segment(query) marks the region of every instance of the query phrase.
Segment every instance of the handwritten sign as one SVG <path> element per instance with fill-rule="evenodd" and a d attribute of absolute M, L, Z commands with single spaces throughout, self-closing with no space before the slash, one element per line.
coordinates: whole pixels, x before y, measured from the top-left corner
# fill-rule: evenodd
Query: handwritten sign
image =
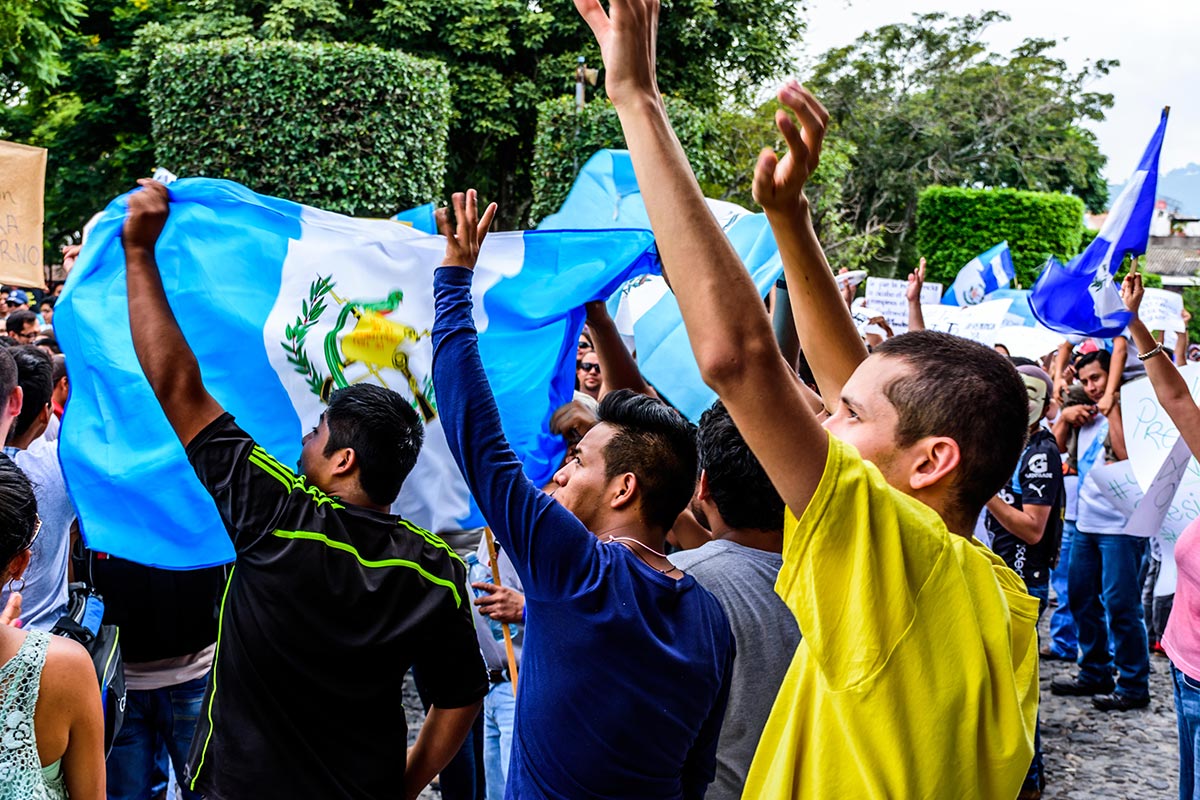
<path fill-rule="evenodd" d="M 44 194 L 47 153 L 46 149 L 0 141 L 0 283 L 32 288 L 44 286 L 43 248 Z"/>
<path fill-rule="evenodd" d="M 883 315 L 897 334 L 907 331 L 908 325 L 907 281 L 886 278 L 868 277 L 866 281 L 865 300 L 867 305 Z M 924 283 L 920 298 L 922 305 L 935 305 L 940 303 L 943 287 L 938 283 Z"/>
<path fill-rule="evenodd" d="M 1182 317 L 1183 307 L 1182 295 L 1162 289 L 1148 288 L 1145 292 L 1139 311 L 1140 318 L 1151 332 L 1159 330 L 1176 333 L 1183 332 L 1186 328 Z"/>
<path fill-rule="evenodd" d="M 1200 516 L 1200 466 L 1191 455 L 1174 424 L 1158 402 L 1149 379 L 1141 379 L 1121 388 L 1121 406 L 1131 467 L 1139 483 L 1146 488 L 1146 499 L 1129 520 L 1127 532 L 1137 529 L 1151 532 L 1159 541 L 1162 551 L 1162 568 L 1154 590 L 1156 597 L 1173 593 L 1177 573 L 1174 561 L 1174 544 L 1185 528 Z M 1200 396 L 1200 364 L 1191 364 L 1179 369 L 1194 399 Z"/>
<path fill-rule="evenodd" d="M 1011 298 L 981 302 L 976 305 L 962 307 L 939 305 L 921 305 L 927 328 L 971 339 L 990 347 L 996 343 L 997 333 L 1004 324 L 1005 317 L 1012 302 Z"/>

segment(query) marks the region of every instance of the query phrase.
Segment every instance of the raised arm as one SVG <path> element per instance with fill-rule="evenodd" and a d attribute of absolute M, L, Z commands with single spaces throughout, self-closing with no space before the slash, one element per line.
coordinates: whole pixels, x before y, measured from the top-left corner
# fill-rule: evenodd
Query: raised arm
<path fill-rule="evenodd" d="M 610 392 L 626 388 L 637 393 L 657 398 L 657 394 L 644 379 L 632 355 L 625 345 L 604 301 L 598 300 L 585 304 L 587 323 L 592 333 L 594 351 L 600 363 L 602 379 L 600 398 Z"/>
<path fill-rule="evenodd" d="M 919 261 L 918 268 L 909 275 L 907 280 L 906 295 L 909 316 L 908 331 L 919 331 L 925 329 L 921 298 L 926 268 L 926 261 L 923 256 Z"/>
<path fill-rule="evenodd" d="M 1128 352 L 1129 342 L 1123 335 L 1114 339 L 1105 391 L 1097 404 L 1101 413 L 1108 416 L 1116 405 L 1117 393 L 1122 382 L 1125 365 Z"/>
<path fill-rule="evenodd" d="M 761 297 L 729 241 L 706 206 L 702 192 L 670 124 L 657 86 L 655 49 L 659 0 L 613 0 L 608 14 L 597 0 L 575 0 L 576 6 L 595 35 L 605 63 L 607 92 L 617 111 L 667 276 L 670 280 L 703 380 L 720 395 L 736 424 L 785 501 L 798 515 L 807 506 L 823 474 L 828 439 L 805 404 L 800 388 L 779 351 Z"/>
<path fill-rule="evenodd" d="M 155 246 L 169 213 L 169 199 L 167 187 L 155 181 L 143 179 L 138 181 L 142 188 L 129 196 L 128 214 L 121 235 L 126 260 L 128 307 L 133 344 L 140 365 L 169 422 L 184 446 L 224 411 L 204 387 L 198 363 L 182 333 L 168 303 L 155 257 Z"/>
<path fill-rule="evenodd" d="M 577 518 L 526 478 L 521 463 L 504 436 L 497 407 L 480 359 L 470 291 L 474 265 L 496 206 L 489 206 L 481 221 L 477 211 L 474 189 L 466 195 L 457 192 L 453 197 L 457 226 L 451 225 L 445 209 L 438 210 L 438 226 L 447 240 L 445 260 L 435 274 L 435 322 L 432 330 L 433 352 L 433 378 L 440 420 L 451 452 L 481 512 L 521 578 L 527 596 L 534 599 L 552 599 L 570 591 L 584 576 L 589 567 L 587 553 L 596 540 Z"/>
<path fill-rule="evenodd" d="M 1157 398 L 1177 428 L 1193 455 L 1200 454 L 1200 410 L 1193 398 L 1186 382 L 1174 364 L 1161 351 L 1143 361 Z M 1141 274 L 1132 270 L 1126 277 L 1122 286 L 1122 297 L 1126 306 L 1134 315 L 1129 327 L 1135 345 L 1141 354 L 1149 353 L 1160 346 L 1138 316 L 1144 289 Z"/>

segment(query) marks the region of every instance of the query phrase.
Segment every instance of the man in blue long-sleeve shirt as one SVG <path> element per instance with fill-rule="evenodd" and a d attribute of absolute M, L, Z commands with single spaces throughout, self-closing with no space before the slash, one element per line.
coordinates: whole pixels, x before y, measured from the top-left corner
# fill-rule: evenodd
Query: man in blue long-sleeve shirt
<path fill-rule="evenodd" d="M 457 228 L 439 211 L 439 227 L 447 239 L 446 258 L 435 277 L 434 382 L 442 423 L 452 452 L 482 512 L 519 573 L 526 592 L 527 619 L 507 798 L 618 798 L 622 800 L 702 798 L 715 770 L 715 750 L 726 703 L 734 646 L 728 623 L 715 598 L 661 555 L 666 532 L 691 497 L 697 468 L 693 427 L 676 412 L 657 400 L 620 391 L 606 397 L 600 408 L 601 422 L 581 440 L 578 455 L 555 476 L 556 491 L 550 496 L 529 482 L 506 440 L 478 352 L 470 292 L 473 266 L 495 207 L 491 206 L 479 221 L 474 192 L 453 195 Z"/>

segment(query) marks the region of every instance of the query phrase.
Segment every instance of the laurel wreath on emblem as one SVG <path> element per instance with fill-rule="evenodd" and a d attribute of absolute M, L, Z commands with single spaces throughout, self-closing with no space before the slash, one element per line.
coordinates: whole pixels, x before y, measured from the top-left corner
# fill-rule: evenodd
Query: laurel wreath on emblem
<path fill-rule="evenodd" d="M 296 318 L 295 322 L 285 328 L 285 341 L 281 343 L 287 353 L 287 359 L 294 367 L 296 372 L 303 375 L 311 391 L 319 396 L 325 379 L 308 358 L 304 345 L 306 337 L 310 329 L 315 326 L 326 307 L 324 300 L 335 286 L 331 276 L 318 277 L 310 286 L 308 299 L 303 301 L 300 315 Z"/>

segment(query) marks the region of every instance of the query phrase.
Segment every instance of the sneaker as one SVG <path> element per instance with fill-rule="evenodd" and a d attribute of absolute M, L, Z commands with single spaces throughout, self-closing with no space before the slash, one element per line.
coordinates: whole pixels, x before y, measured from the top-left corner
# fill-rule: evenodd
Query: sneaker
<path fill-rule="evenodd" d="M 1073 656 L 1061 654 L 1053 649 L 1048 644 L 1039 649 L 1040 657 L 1049 661 L 1075 662 L 1076 658 Z"/>
<path fill-rule="evenodd" d="M 1050 690 L 1053 695 L 1064 696 L 1084 696 L 1107 695 L 1113 691 L 1115 684 L 1111 680 L 1107 682 L 1093 682 L 1083 681 L 1077 678 L 1055 678 L 1050 685 Z"/>
<path fill-rule="evenodd" d="M 1139 697 L 1117 692 L 1093 697 L 1093 705 L 1098 709 L 1104 711 L 1126 711 L 1136 709 L 1146 708 L 1150 702 L 1149 695 Z"/>

